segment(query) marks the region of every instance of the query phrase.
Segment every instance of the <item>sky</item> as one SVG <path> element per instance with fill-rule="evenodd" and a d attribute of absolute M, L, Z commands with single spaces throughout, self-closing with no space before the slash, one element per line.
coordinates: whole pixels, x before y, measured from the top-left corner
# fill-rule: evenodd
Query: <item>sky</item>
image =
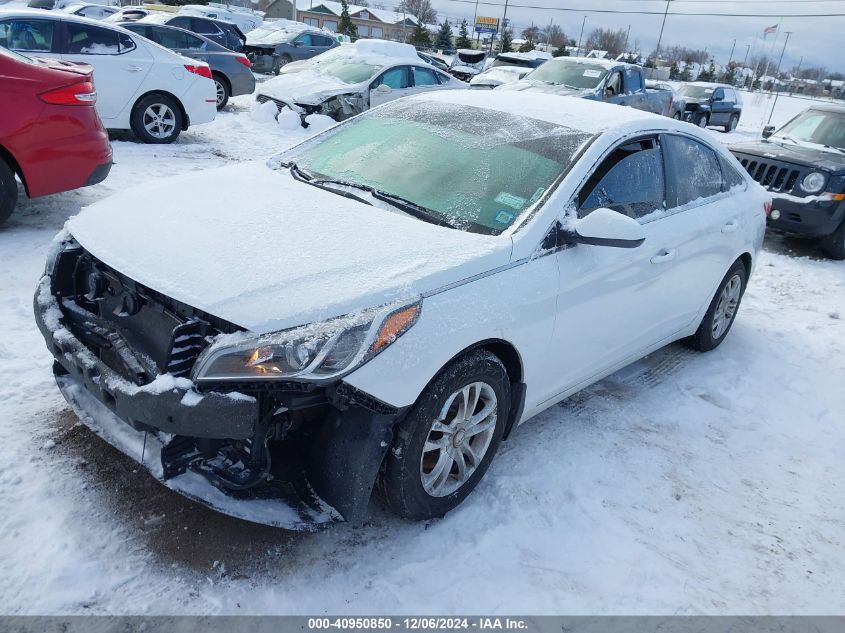
<path fill-rule="evenodd" d="M 757 53 L 774 51 L 774 58 L 780 57 L 787 31 L 791 30 L 781 70 L 791 69 L 803 57 L 802 67 L 824 66 L 833 71 L 845 72 L 845 62 L 839 54 L 842 30 L 845 26 L 845 0 L 671 0 L 661 46 L 682 45 L 697 49 L 706 49 L 720 65 L 728 62 L 735 38 L 734 60 L 743 61 L 749 45 L 751 58 Z M 630 49 L 638 39 L 642 53 L 652 52 L 656 45 L 666 4 L 665 0 L 566 0 L 512 0 L 506 13 L 517 33 L 530 24 L 548 25 L 551 20 L 562 27 L 567 36 L 578 41 L 583 18 L 587 16 L 583 38 L 594 28 L 630 29 Z M 431 0 L 440 20 L 467 18 L 470 22 L 475 12 L 475 0 Z M 480 0 L 477 15 L 503 18 L 505 0 Z M 682 16 L 677 13 L 756 14 L 762 17 Z M 772 34 L 763 40 L 763 29 L 777 24 L 781 27 L 776 39 Z M 600 13 L 596 11 L 651 11 L 660 15 Z M 787 17 L 796 14 L 838 14 L 842 17 Z M 524 8 L 517 5 L 528 5 L 541 8 Z"/>

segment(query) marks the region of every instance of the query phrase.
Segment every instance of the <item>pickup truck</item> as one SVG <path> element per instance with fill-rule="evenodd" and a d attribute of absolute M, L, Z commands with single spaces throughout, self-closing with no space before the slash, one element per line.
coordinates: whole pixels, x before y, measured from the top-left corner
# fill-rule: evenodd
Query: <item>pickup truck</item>
<path fill-rule="evenodd" d="M 636 65 L 607 60 L 591 58 L 559 57 L 548 61 L 527 75 L 522 80 L 497 87 L 496 90 L 509 90 L 543 92 L 589 99 L 631 107 L 666 116 L 672 116 L 672 94 L 666 91 L 646 91 L 642 68 Z"/>

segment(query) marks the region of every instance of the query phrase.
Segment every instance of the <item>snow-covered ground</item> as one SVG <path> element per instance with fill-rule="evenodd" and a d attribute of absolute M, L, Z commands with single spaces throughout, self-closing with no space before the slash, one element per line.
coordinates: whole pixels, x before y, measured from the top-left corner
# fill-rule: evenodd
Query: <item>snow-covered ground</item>
<path fill-rule="evenodd" d="M 214 123 L 190 129 L 174 146 L 152 147 L 125 140 L 114 141 L 115 165 L 109 178 L 98 186 L 31 201 L 24 198 L 0 237 L 0 555 L 0 613 L 551 613 L 680 614 L 845 613 L 845 468 L 845 264 L 821 260 L 801 241 L 769 238 L 727 343 L 703 356 L 675 344 L 614 375 L 518 429 L 500 451 L 484 481 L 464 505 L 443 520 L 422 524 L 401 521 L 373 506 L 369 523 L 357 528 L 342 525 L 319 534 L 293 534 L 224 517 L 173 494 L 79 424 L 56 390 L 50 371 L 51 359 L 32 320 L 31 299 L 50 241 L 69 215 L 113 192 L 153 178 L 264 157 L 304 136 L 304 132 L 253 119 L 247 109 L 248 98 L 238 98 Z M 765 99 L 747 95 L 741 127 L 731 135 L 712 132 L 722 142 L 755 136 L 768 115 Z M 809 102 L 781 98 L 773 122 L 780 123 Z"/>

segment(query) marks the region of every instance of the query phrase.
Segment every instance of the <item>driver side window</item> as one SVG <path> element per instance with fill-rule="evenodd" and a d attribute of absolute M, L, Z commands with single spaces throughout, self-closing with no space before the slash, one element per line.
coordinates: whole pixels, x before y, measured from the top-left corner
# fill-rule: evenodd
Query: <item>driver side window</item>
<path fill-rule="evenodd" d="M 384 84 L 388 86 L 392 89 L 404 89 L 410 87 L 408 76 L 407 67 L 395 67 L 382 74 L 380 78 L 376 80 L 373 87 L 377 87 L 380 85 Z"/>
<path fill-rule="evenodd" d="M 657 138 L 648 138 L 626 143 L 612 151 L 589 178 L 578 194 L 578 216 L 583 218 L 595 209 L 605 207 L 638 220 L 651 213 L 665 209 L 665 179 L 662 150 Z"/>
<path fill-rule="evenodd" d="M 616 71 L 611 74 L 606 85 L 606 89 L 608 92 L 612 92 L 612 96 L 616 96 L 621 94 L 623 89 L 623 83 L 622 76 L 621 72 Z"/>

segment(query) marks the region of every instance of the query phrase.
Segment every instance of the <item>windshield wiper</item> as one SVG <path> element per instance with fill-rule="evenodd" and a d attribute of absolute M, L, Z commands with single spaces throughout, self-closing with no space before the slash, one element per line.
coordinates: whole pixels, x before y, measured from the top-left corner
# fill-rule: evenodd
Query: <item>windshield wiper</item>
<path fill-rule="evenodd" d="M 841 148 L 833 146 L 827 145 L 823 145 L 824 148 L 838 152 L 842 154 L 845 154 L 845 150 Z"/>
<path fill-rule="evenodd" d="M 323 180 L 314 180 L 314 176 L 298 167 L 295 162 L 288 162 L 285 166 L 289 167 L 292 175 L 296 180 L 309 184 L 316 187 L 362 203 L 373 207 L 371 202 L 349 192 L 333 188 L 325 185 L 330 184 L 335 184 L 356 187 L 356 184 L 343 181 Z M 360 186 L 357 188 L 366 188 Z"/>

